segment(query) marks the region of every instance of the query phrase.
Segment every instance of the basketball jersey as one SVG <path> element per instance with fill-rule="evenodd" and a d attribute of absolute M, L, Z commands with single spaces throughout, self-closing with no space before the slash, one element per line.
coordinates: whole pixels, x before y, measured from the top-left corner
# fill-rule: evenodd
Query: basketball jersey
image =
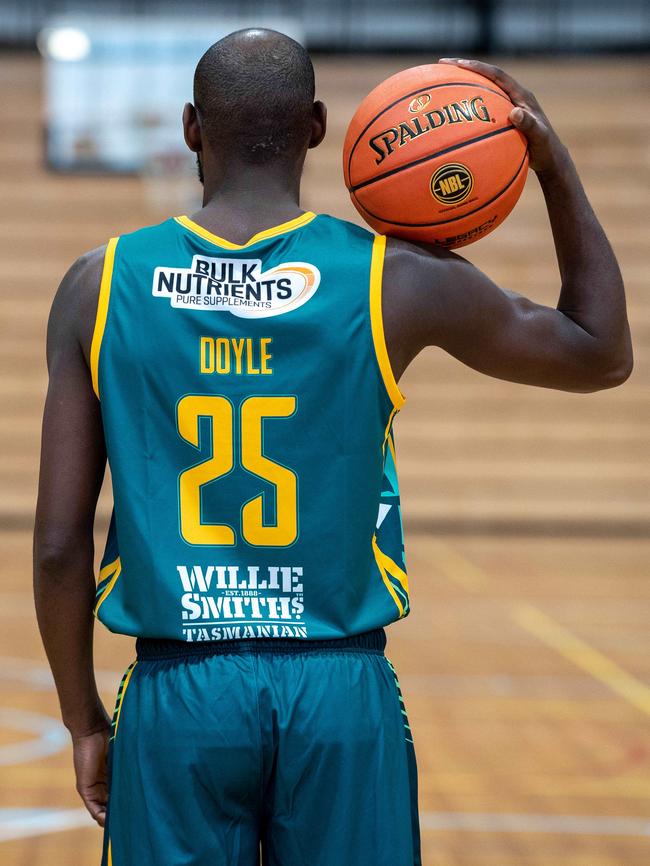
<path fill-rule="evenodd" d="M 391 371 L 382 327 L 381 282 L 386 238 L 332 217 L 309 212 L 237 245 L 215 235 L 183 216 L 111 240 L 107 246 L 91 349 L 91 374 L 100 405 L 115 502 L 100 570 L 95 614 L 110 630 L 131 635 L 197 642 L 252 638 L 328 639 L 356 634 L 389 624 L 409 613 L 409 602 L 392 423 L 404 400 Z"/>

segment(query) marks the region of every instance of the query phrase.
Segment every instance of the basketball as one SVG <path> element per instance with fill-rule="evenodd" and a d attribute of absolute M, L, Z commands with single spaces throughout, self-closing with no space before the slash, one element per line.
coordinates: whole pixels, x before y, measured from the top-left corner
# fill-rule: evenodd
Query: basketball
<path fill-rule="evenodd" d="M 490 80 L 474 72 L 444 63 L 412 67 L 391 76 L 369 93 L 358 108 L 349 125 L 343 149 L 344 178 L 354 205 L 366 222 L 377 232 L 451 248 L 459 248 L 483 237 L 499 226 L 513 209 L 524 187 L 528 166 L 527 141 L 508 119 L 513 105 L 506 93 Z"/>

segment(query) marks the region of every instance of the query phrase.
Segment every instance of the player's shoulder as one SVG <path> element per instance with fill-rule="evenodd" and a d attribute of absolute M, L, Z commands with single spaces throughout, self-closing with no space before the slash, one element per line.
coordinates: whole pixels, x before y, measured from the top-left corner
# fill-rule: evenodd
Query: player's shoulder
<path fill-rule="evenodd" d="M 57 295 L 57 300 L 61 303 L 75 307 L 81 306 L 88 297 L 96 296 L 99 289 L 107 245 L 106 243 L 82 254 L 72 264 L 61 281 Z"/>
<path fill-rule="evenodd" d="M 48 324 L 48 346 L 63 345 L 72 340 L 81 344 L 84 349 L 89 341 L 89 334 L 95 319 L 106 247 L 105 243 L 79 256 L 69 268 L 61 281 L 53 299 Z"/>
<path fill-rule="evenodd" d="M 61 281 L 53 303 L 53 309 L 57 315 L 63 315 L 67 318 L 78 323 L 83 332 L 85 322 L 94 321 L 107 253 L 110 249 L 112 257 L 120 245 L 127 246 L 130 239 L 136 239 L 143 250 L 152 249 L 154 236 L 159 236 L 162 241 L 170 228 L 173 218 L 160 223 L 143 227 L 115 237 L 79 256 L 71 265 Z"/>
<path fill-rule="evenodd" d="M 90 289 L 94 286 L 99 289 L 107 251 L 111 247 L 116 247 L 132 239 L 138 239 L 145 243 L 154 236 L 168 232 L 174 220 L 170 218 L 158 224 L 145 226 L 129 232 L 117 235 L 104 243 L 82 254 L 76 259 L 68 270 L 61 284 L 63 292 L 72 292 L 86 288 Z"/>
<path fill-rule="evenodd" d="M 422 262 L 448 261 L 456 256 L 443 247 L 416 241 L 412 241 L 401 238 L 391 236 L 387 236 L 386 241 L 386 257 L 399 261 L 415 263 Z"/>
<path fill-rule="evenodd" d="M 163 242 L 178 231 L 179 225 L 177 217 L 169 217 L 161 222 L 154 224 L 146 225 L 130 231 L 123 233 L 116 237 L 117 245 L 123 249 L 129 249 L 130 251 L 140 246 L 145 249 L 159 241 Z"/>
<path fill-rule="evenodd" d="M 442 247 L 430 244 L 416 242 L 394 237 L 387 236 L 384 269 L 384 278 L 400 284 L 405 278 L 417 283 L 420 278 L 429 283 L 465 260 L 454 253 Z"/>
<path fill-rule="evenodd" d="M 325 213 L 320 213 L 313 224 L 320 232 L 338 236 L 338 238 L 352 243 L 372 243 L 375 236 L 371 231 L 350 221 Z"/>

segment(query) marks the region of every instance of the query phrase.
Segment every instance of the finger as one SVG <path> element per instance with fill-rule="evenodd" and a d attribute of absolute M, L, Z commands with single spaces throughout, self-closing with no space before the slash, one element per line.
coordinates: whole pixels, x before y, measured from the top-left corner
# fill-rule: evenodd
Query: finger
<path fill-rule="evenodd" d="M 104 782 L 98 782 L 91 786 L 81 786 L 77 788 L 79 794 L 85 806 L 93 818 L 102 828 L 104 824 L 107 802 L 107 788 Z"/>
<path fill-rule="evenodd" d="M 83 802 L 91 816 L 100 827 L 104 827 L 106 815 L 106 804 L 95 801 L 85 797 L 82 795 Z"/>
<path fill-rule="evenodd" d="M 528 139 L 536 139 L 544 135 L 547 130 L 531 112 L 519 107 L 515 107 L 510 113 L 509 118 L 515 127 L 523 133 Z"/>
<path fill-rule="evenodd" d="M 476 60 L 460 58 L 440 58 L 439 62 L 458 66 L 462 68 L 467 68 L 487 78 L 495 83 L 509 95 L 514 102 L 518 101 L 522 99 L 524 95 L 524 88 L 511 76 L 498 67 Z"/>

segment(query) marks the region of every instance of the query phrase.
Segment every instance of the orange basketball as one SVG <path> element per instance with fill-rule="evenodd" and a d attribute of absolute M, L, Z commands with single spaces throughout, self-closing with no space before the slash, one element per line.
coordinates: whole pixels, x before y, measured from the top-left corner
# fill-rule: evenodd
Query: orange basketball
<path fill-rule="evenodd" d="M 528 160 L 526 140 L 507 118 L 514 106 L 507 95 L 493 82 L 477 73 L 448 64 L 433 64 L 406 69 L 382 82 L 360 104 L 348 128 L 343 153 L 345 182 L 355 207 L 370 226 L 382 233 L 454 248 L 468 244 L 492 232 L 509 214 L 519 198 L 527 176 Z"/>

